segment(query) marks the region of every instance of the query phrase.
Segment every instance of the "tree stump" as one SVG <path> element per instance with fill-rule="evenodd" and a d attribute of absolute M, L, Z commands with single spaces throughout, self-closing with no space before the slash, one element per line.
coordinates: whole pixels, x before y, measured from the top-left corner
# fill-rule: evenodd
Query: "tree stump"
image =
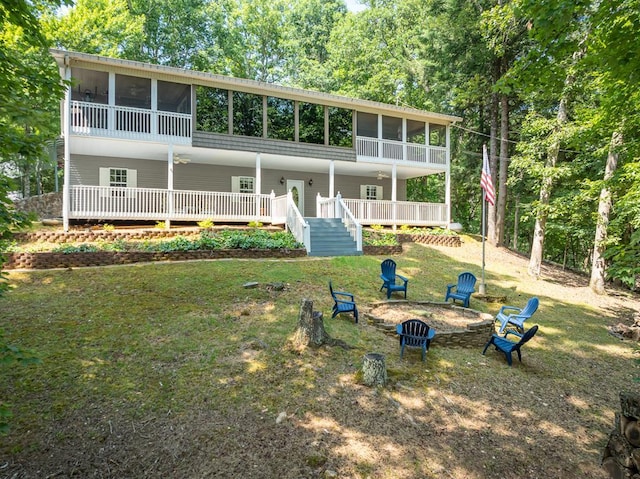
<path fill-rule="evenodd" d="M 310 345 L 318 347 L 326 343 L 331 339 L 324 329 L 323 316 L 321 312 L 313 312 L 313 300 L 306 299 L 302 299 L 298 321 L 298 326 L 294 336 L 293 342 L 297 347 L 302 348 Z"/>
<path fill-rule="evenodd" d="M 369 353 L 364 356 L 363 369 L 363 381 L 365 385 L 370 386 L 385 385 L 387 381 L 387 374 L 384 355 L 376 353 Z"/>
<path fill-rule="evenodd" d="M 325 344 L 331 346 L 339 346 L 345 349 L 351 349 L 350 345 L 341 340 L 335 339 L 328 335 L 324 329 L 323 316 L 321 312 L 313 311 L 313 301 L 306 299 L 302 299 L 298 322 L 298 326 L 293 338 L 293 344 L 298 349 L 303 349 L 308 346 L 318 347 Z"/>

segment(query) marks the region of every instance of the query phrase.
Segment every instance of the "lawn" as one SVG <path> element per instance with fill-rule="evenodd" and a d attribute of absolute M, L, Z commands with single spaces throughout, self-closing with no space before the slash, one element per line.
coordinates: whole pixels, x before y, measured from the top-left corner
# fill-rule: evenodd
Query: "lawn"
<path fill-rule="evenodd" d="M 640 314 L 640 297 L 620 290 L 601 298 L 590 293 L 583 277 L 546 266 L 543 279 L 535 281 L 526 277 L 526 260 L 502 250 L 487 247 L 487 293 L 507 296 L 507 303 L 523 306 L 533 294 L 541 299 L 540 309 L 529 322 L 540 326 L 540 331 L 523 349 L 523 362 L 509 368 L 503 356 L 492 350 L 431 348 L 424 364 L 418 351 L 410 351 L 400 360 L 397 338 L 385 335 L 363 320 L 357 326 L 349 317 L 330 319 L 329 278 L 336 289 L 351 291 L 360 306 L 384 299 L 378 278 L 382 257 L 371 256 L 285 260 L 225 260 L 11 273 L 12 291 L 0 299 L 0 328 L 8 341 L 35 352 L 42 363 L 28 366 L 0 365 L 0 398 L 12 406 L 11 431 L 0 439 L 0 477 L 237 478 L 606 478 L 599 461 L 619 407 L 619 391 L 638 390 L 635 345 L 612 337 L 606 328 Z M 480 277 L 480 244 L 466 236 L 462 249 L 408 244 L 403 254 L 395 257 L 401 274 L 409 277 L 409 299 L 440 300 L 457 274 L 468 269 Z M 314 309 L 323 312 L 327 333 L 353 346 L 298 350 L 290 346 L 302 298 L 314 300 Z M 363 356 L 370 351 L 385 354 L 390 383 L 385 389 L 368 388 L 358 381 Z M 471 308 L 495 314 L 501 305 L 471 299 Z M 269 286 L 276 281 L 286 284 L 282 292 Z M 242 287 L 251 280 L 260 283 L 256 289 Z"/>

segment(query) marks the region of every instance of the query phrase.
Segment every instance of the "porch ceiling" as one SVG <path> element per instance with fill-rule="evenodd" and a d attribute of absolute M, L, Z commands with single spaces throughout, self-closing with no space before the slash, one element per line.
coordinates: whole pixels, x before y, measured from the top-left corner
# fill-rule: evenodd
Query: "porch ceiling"
<path fill-rule="evenodd" d="M 97 155 L 110 157 L 153 160 L 166 162 L 168 157 L 168 145 L 164 143 L 134 140 L 108 139 L 90 137 L 72 136 L 71 141 L 71 154 L 93 156 Z M 173 145 L 174 154 L 193 163 L 215 165 L 233 165 L 245 167 L 255 167 L 256 152 L 203 148 L 199 148 L 183 145 Z M 311 172 L 322 174 L 329 174 L 329 161 L 305 157 L 277 155 L 261 153 L 261 168 L 268 169 Z M 340 175 L 368 177 L 375 178 L 381 172 L 391 177 L 392 165 L 387 162 L 372 162 L 368 161 L 348 162 L 342 162 L 336 161 L 334 165 L 335 174 Z M 398 164 L 396 169 L 398 179 L 405 179 L 440 173 L 442 170 L 431 170 Z"/>

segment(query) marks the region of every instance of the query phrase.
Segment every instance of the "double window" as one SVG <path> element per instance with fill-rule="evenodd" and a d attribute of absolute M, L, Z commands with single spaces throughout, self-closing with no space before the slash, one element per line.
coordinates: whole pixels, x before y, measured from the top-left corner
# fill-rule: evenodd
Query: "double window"
<path fill-rule="evenodd" d="M 255 190 L 255 178 L 246 176 L 232 176 L 232 193 L 248 193 L 252 194 Z"/>
<path fill-rule="evenodd" d="M 383 187 L 378 185 L 361 185 L 360 190 L 360 198 L 364 200 L 383 200 Z"/>

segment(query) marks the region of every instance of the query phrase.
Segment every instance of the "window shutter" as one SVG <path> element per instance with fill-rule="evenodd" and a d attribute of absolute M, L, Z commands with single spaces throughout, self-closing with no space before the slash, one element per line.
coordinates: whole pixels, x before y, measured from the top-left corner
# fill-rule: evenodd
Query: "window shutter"
<path fill-rule="evenodd" d="M 376 200 L 382 200 L 383 198 L 383 187 L 381 186 L 377 186 L 376 189 Z"/>
<path fill-rule="evenodd" d="M 110 168 L 99 168 L 99 186 L 107 187 L 110 186 Z"/>
<path fill-rule="evenodd" d="M 138 187 L 137 186 L 137 170 L 128 169 L 127 172 L 127 187 L 134 188 Z"/>
<path fill-rule="evenodd" d="M 136 188 L 137 186 L 137 170 L 127 169 L 127 187 L 130 188 Z M 127 191 L 127 197 L 130 198 L 135 198 L 136 196 L 136 192 L 132 191 Z"/>
<path fill-rule="evenodd" d="M 360 199 L 366 199 L 367 195 L 367 185 L 360 185 Z"/>
<path fill-rule="evenodd" d="M 231 191 L 234 193 L 239 193 L 240 191 L 240 177 L 238 176 L 232 176 L 231 179 Z"/>

